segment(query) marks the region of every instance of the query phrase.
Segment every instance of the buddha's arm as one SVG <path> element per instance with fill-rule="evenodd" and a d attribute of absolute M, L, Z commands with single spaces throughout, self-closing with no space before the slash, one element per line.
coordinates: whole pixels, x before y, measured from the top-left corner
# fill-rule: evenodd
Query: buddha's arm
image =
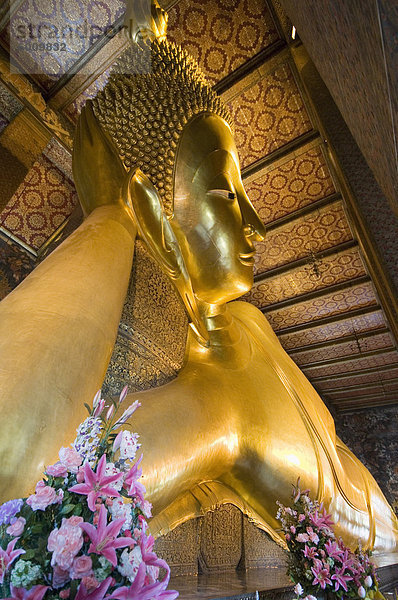
<path fill-rule="evenodd" d="M 75 438 L 75 428 L 85 418 L 83 402 L 89 400 L 101 386 L 115 340 L 131 269 L 136 230 L 132 221 L 119 205 L 97 207 L 79 228 L 52 254 L 25 279 L 0 305 L 0 403 L 1 409 L 0 432 L 0 500 L 6 500 L 26 493 L 41 476 L 44 465 L 55 459 L 60 446 L 69 444 Z"/>

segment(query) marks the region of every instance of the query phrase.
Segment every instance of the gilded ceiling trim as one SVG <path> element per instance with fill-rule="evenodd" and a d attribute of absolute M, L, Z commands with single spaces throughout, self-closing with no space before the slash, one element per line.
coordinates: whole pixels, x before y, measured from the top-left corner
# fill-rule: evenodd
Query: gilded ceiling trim
<path fill-rule="evenodd" d="M 22 102 L 42 119 L 44 125 L 70 150 L 73 145 L 72 137 L 69 132 L 63 126 L 57 113 L 48 106 L 41 93 L 36 91 L 31 83 L 20 73 L 11 73 L 9 63 L 4 57 L 0 56 L 0 78 L 6 86 L 10 88 Z"/>
<path fill-rule="evenodd" d="M 0 226 L 0 237 L 1 237 L 6 240 L 14 242 L 18 246 L 27 252 L 32 256 L 36 258 L 37 256 L 37 252 L 27 244 L 18 238 L 5 228 L 2 226 Z"/>

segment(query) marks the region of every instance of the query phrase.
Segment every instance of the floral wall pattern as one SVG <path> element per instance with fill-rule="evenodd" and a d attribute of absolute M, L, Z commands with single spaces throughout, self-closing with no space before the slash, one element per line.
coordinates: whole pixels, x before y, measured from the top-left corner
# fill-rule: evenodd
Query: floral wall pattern
<path fill-rule="evenodd" d="M 398 515 L 398 438 L 397 434 L 398 406 L 376 408 L 338 417 L 336 421 L 336 430 L 338 435 L 365 465 L 376 479 L 390 504 Z"/>
<path fill-rule="evenodd" d="M 16 247 L 17 246 L 0 238 L 0 301 L 17 286 L 33 269 L 35 265 L 34 259 L 29 257 L 26 253 Z"/>

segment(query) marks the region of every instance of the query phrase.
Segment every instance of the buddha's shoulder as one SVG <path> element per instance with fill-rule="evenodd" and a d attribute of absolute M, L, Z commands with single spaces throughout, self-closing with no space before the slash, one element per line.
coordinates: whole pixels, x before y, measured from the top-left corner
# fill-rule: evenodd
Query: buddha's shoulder
<path fill-rule="evenodd" d="M 249 329 L 254 328 L 260 328 L 262 332 L 273 335 L 275 335 L 265 315 L 256 307 L 248 302 L 240 301 L 235 301 L 228 304 L 229 308 L 233 316 L 241 320 Z"/>

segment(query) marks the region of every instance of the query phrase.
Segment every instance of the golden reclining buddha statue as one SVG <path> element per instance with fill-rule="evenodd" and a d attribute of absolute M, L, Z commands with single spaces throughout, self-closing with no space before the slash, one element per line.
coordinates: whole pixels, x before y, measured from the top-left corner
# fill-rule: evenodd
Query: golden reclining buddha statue
<path fill-rule="evenodd" d="M 247 302 L 235 301 L 253 286 L 254 242 L 264 238 L 265 230 L 244 190 L 228 112 L 205 81 L 194 60 L 162 36 L 151 44 L 151 68 L 147 70 L 148 44 L 133 44 L 119 60 L 104 90 L 83 109 L 77 129 L 73 159 L 75 182 L 86 218 L 82 225 L 0 304 L 1 501 L 28 494 L 46 466 L 56 460 L 59 447 L 74 440 L 76 427 L 85 418 L 83 402 L 90 399 L 101 385 L 112 352 L 131 271 L 135 241 L 137 234 L 176 286 L 192 324 L 187 341 L 185 364 L 176 379 L 163 387 L 129 395 L 126 402 L 142 402 L 131 425 L 142 437 L 144 481 L 154 512 L 152 531 L 162 533 L 222 503 L 233 503 L 281 544 L 276 518 L 276 499 L 288 504 L 292 485 L 298 478 L 333 513 L 338 532 L 354 548 L 360 538 L 364 546 L 388 555 L 387 562 L 397 562 L 398 527 L 396 518 L 371 474 L 336 436 L 333 419 L 313 387 L 283 349 L 263 314 Z"/>

